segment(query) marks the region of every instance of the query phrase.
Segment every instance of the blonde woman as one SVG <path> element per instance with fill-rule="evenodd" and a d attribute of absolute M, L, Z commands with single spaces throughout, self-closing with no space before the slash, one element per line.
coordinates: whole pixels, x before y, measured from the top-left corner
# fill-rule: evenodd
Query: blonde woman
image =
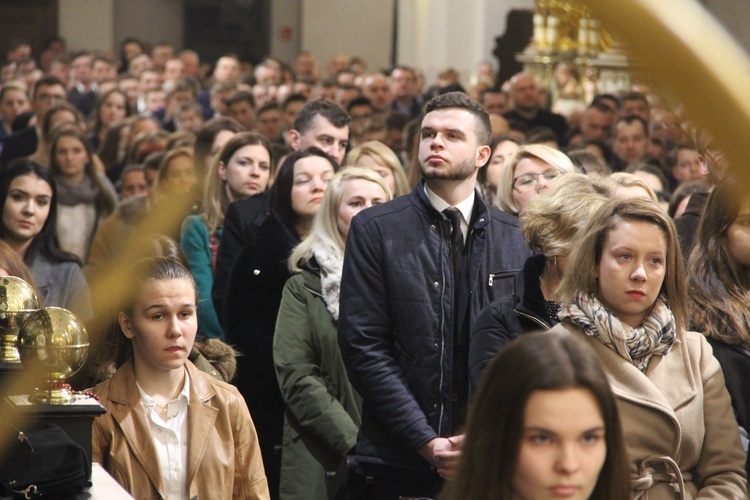
<path fill-rule="evenodd" d="M 561 178 L 549 189 L 532 199 L 520 217 L 521 231 L 531 250 L 537 253 L 526 259 L 523 269 L 516 274 L 513 284 L 513 293 L 492 303 L 480 312 L 475 321 L 470 341 L 469 362 L 471 382 L 476 388 L 485 368 L 493 357 L 512 340 L 529 332 L 539 330 L 548 330 L 558 323 L 559 304 L 555 301 L 554 293 L 568 268 L 568 259 L 573 246 L 574 237 L 585 225 L 594 210 L 615 196 L 617 185 L 606 178 L 594 178 L 578 173 L 571 173 Z"/>
<path fill-rule="evenodd" d="M 351 166 L 356 166 L 370 169 L 375 171 L 383 177 L 394 198 L 407 194 L 411 191 L 402 166 L 396 154 L 386 145 L 378 141 L 369 141 L 353 149 L 346 155 L 344 163 L 344 168 Z"/>
<path fill-rule="evenodd" d="M 280 489 L 282 498 L 326 499 L 325 473 L 336 469 L 349 450 L 354 446 L 361 419 L 361 399 L 349 383 L 337 341 L 338 302 L 346 239 L 352 217 L 364 209 L 391 200 L 390 191 L 382 177 L 375 172 L 364 168 L 350 167 L 336 174 L 329 183 L 309 235 L 294 249 L 289 260 L 289 266 L 294 275 L 287 281 L 283 291 L 273 342 L 274 363 L 285 407 Z"/>
<path fill-rule="evenodd" d="M 223 333 L 213 303 L 210 299 L 217 253 L 221 239 L 224 216 L 227 206 L 233 201 L 265 191 L 271 184 L 273 164 L 268 141 L 261 135 L 250 132 L 242 132 L 232 137 L 221 150 L 216 161 L 208 173 L 203 192 L 204 214 L 188 216 L 182 224 L 180 246 L 187 258 L 190 270 L 196 281 L 199 295 L 202 299 L 198 307 L 198 315 L 202 334 L 210 338 L 223 338 Z"/>
<path fill-rule="evenodd" d="M 551 181 L 560 176 L 575 171 L 572 161 L 563 153 L 553 148 L 539 144 L 530 144 L 519 148 L 507 161 L 502 171 L 497 191 L 497 205 L 501 210 L 514 215 L 519 215 L 533 197 L 549 187 Z"/>
<path fill-rule="evenodd" d="M 610 174 L 609 179 L 613 181 L 618 186 L 617 191 L 617 195 L 623 199 L 634 198 L 640 198 L 649 199 L 658 204 L 658 199 L 656 194 L 650 186 L 641 178 L 631 173 L 621 172 Z"/>

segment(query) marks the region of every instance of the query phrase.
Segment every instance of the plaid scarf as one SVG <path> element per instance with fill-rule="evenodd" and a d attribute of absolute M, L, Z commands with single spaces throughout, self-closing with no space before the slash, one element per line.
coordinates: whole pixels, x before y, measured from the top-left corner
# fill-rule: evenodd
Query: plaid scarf
<path fill-rule="evenodd" d="M 676 324 L 672 313 L 662 296 L 658 298 L 641 327 L 633 328 L 622 322 L 603 306 L 594 294 L 577 293 L 574 298 L 573 303 L 564 305 L 558 314 L 559 320 L 571 322 L 583 328 L 587 335 L 596 337 L 604 344 L 632 363 L 644 373 L 651 357 L 656 354 L 666 356 L 673 344 L 676 333 Z"/>

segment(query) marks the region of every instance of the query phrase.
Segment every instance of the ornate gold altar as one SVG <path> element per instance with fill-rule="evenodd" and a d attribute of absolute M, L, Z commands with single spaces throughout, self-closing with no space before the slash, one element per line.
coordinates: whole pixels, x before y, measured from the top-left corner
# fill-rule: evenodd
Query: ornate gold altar
<path fill-rule="evenodd" d="M 609 32 L 603 29 L 600 21 L 592 16 L 589 7 L 575 0 L 536 0 L 536 7 L 533 19 L 533 37 L 526 49 L 515 58 L 524 65 L 524 71 L 531 73 L 548 89 L 552 103 L 557 111 L 566 112 L 566 107 L 586 105 L 597 93 L 613 93 L 630 88 L 631 82 L 630 66 L 626 57 Z"/>

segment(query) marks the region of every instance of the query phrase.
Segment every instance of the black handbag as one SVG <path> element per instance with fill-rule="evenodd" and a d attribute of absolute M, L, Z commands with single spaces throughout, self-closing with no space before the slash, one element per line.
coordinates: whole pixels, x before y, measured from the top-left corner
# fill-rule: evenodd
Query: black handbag
<path fill-rule="evenodd" d="M 91 463 L 83 448 L 72 440 L 59 426 L 48 424 L 43 427 L 28 433 L 15 430 L 13 439 L 10 439 L 9 448 L 2 458 L 0 465 L 0 494 L 6 496 L 19 496 L 26 499 L 39 498 L 67 498 L 81 491 L 90 484 L 91 474 Z"/>

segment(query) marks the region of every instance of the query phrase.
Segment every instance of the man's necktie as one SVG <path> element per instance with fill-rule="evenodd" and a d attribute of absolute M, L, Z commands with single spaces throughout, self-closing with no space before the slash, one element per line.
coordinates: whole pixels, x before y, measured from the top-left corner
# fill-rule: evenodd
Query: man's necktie
<path fill-rule="evenodd" d="M 456 207 L 449 207 L 442 212 L 450 220 L 452 229 L 451 234 L 451 245 L 454 267 L 455 286 L 458 286 L 459 282 L 461 262 L 461 258 L 463 253 L 464 244 L 463 235 L 461 229 L 461 213 Z"/>

